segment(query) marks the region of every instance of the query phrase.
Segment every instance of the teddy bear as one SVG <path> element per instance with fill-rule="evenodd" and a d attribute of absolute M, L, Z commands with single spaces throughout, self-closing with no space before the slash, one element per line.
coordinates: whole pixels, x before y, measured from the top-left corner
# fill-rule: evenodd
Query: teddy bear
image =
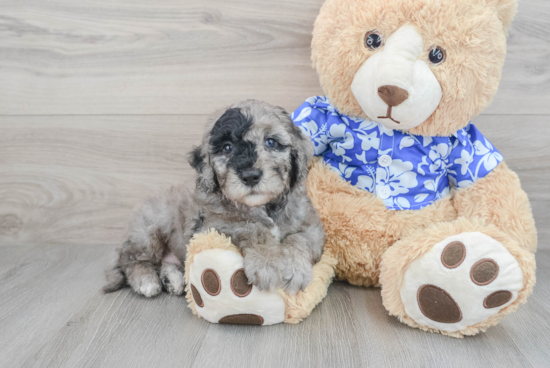
<path fill-rule="evenodd" d="M 336 277 L 355 285 L 380 287 L 383 304 L 390 314 L 410 326 L 455 337 L 476 334 L 498 323 L 500 319 L 526 301 L 535 283 L 535 257 L 537 234 L 529 202 L 518 177 L 507 165 L 499 152 L 471 121 L 490 103 L 497 90 L 505 57 L 507 29 L 515 15 L 517 0 L 326 0 L 315 23 L 312 44 L 312 60 L 326 96 L 309 97 L 292 115 L 293 120 L 314 143 L 316 160 L 311 166 L 307 182 L 308 193 L 321 216 L 327 235 L 326 252 L 337 260 Z"/>
<path fill-rule="evenodd" d="M 517 8 L 516 0 L 326 0 L 314 24 L 312 45 L 312 60 L 326 96 L 309 97 L 291 116 L 294 122 L 313 143 L 316 157 L 311 163 L 306 182 L 307 191 L 322 220 L 327 236 L 323 257 L 313 268 L 313 279 L 308 287 L 294 296 L 282 291 L 259 290 L 248 282 L 242 270 L 243 258 L 230 239 L 213 231 L 195 236 L 189 245 L 185 270 L 187 299 L 193 312 L 211 322 L 267 325 L 281 322 L 296 323 L 305 318 L 324 297 L 334 276 L 354 285 L 380 287 L 383 304 L 390 314 L 409 326 L 458 338 L 482 332 L 525 303 L 535 284 L 537 234 L 529 202 L 517 175 L 507 167 L 503 157 L 470 120 L 490 103 L 497 90 L 506 53 L 506 34 Z"/>

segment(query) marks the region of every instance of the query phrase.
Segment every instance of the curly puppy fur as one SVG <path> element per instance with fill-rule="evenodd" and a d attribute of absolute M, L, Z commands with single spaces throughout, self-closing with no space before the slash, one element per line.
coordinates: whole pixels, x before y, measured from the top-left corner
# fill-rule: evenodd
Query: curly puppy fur
<path fill-rule="evenodd" d="M 306 288 L 312 278 L 312 267 L 322 256 L 325 234 L 317 212 L 312 205 L 305 189 L 308 162 L 313 156 L 313 145 L 290 120 L 289 114 L 282 109 L 259 101 L 250 100 L 234 104 L 229 109 L 214 114 L 207 123 L 201 145 L 190 153 L 189 163 L 197 172 L 196 186 L 174 187 L 157 197 L 149 199 L 133 219 L 127 239 L 119 250 L 116 264 L 107 273 L 108 284 L 104 288 L 105 292 L 111 292 L 129 284 L 135 292 L 150 297 L 161 292 L 161 282 L 167 291 L 180 295 L 183 291 L 183 266 L 186 256 L 186 248 L 193 235 L 212 229 L 228 236 L 244 255 L 245 274 L 250 282 L 262 289 L 282 288 L 292 294 Z"/>

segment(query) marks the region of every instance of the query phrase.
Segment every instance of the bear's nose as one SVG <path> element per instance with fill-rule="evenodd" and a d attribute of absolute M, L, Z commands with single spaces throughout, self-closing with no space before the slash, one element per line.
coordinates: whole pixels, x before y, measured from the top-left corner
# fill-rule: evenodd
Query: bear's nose
<path fill-rule="evenodd" d="M 398 106 L 399 105 L 406 100 L 410 96 L 406 90 L 396 86 L 390 85 L 385 85 L 378 88 L 378 94 L 383 101 L 390 107 Z"/>
<path fill-rule="evenodd" d="M 243 183 L 248 186 L 252 187 L 256 185 L 260 180 L 262 175 L 262 171 L 257 169 L 254 169 L 250 170 L 246 170 L 241 172 L 239 176 Z"/>

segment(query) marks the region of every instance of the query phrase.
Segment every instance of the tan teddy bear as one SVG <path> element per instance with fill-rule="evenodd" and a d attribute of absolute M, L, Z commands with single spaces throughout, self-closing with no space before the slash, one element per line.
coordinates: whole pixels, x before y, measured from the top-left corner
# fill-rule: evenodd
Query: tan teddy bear
<path fill-rule="evenodd" d="M 501 155 L 469 120 L 488 105 L 497 90 L 506 51 L 506 34 L 516 9 L 516 0 L 327 0 L 314 24 L 312 58 L 326 96 L 311 97 L 291 115 L 293 120 L 313 142 L 317 158 L 311 165 L 306 185 L 310 196 L 322 219 L 327 235 L 327 241 L 321 262 L 314 266 L 314 279 L 305 291 L 292 296 L 281 292 L 260 291 L 249 285 L 242 271 L 243 257 L 229 239 L 214 232 L 195 236 L 189 247 L 186 266 L 187 298 L 194 312 L 212 322 L 267 324 L 301 321 L 322 300 L 334 275 L 355 285 L 381 286 L 384 306 L 404 323 L 425 330 L 460 337 L 484 331 L 527 300 L 535 283 L 535 257 L 537 236 L 529 202 L 516 174 L 507 167 Z M 214 290 L 208 291 L 209 279 L 213 280 Z M 218 270 L 215 278 L 209 274 L 211 269 Z"/>
<path fill-rule="evenodd" d="M 516 0 L 327 0 L 315 23 L 312 45 L 312 61 L 327 96 L 311 97 L 293 113 L 293 120 L 313 141 L 318 159 L 311 167 L 307 185 L 314 204 L 320 213 L 327 233 L 326 252 L 337 259 L 336 276 L 355 285 L 381 286 L 383 302 L 388 311 L 410 326 L 458 337 L 484 331 L 526 301 L 535 283 L 536 230 L 527 196 L 521 188 L 518 176 L 507 167 L 501 155 L 469 120 L 488 105 L 497 90 L 506 51 L 506 34 L 516 10 Z"/>

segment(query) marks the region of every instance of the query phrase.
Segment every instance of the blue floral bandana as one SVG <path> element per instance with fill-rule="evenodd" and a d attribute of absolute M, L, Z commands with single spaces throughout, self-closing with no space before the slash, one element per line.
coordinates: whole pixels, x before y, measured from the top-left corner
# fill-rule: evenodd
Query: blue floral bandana
<path fill-rule="evenodd" d="M 324 162 L 344 179 L 358 188 L 374 193 L 381 198 L 389 210 L 413 210 L 423 208 L 450 193 L 450 185 L 461 188 L 467 188 L 479 179 L 487 175 L 503 160 L 502 156 L 472 123 L 449 137 L 431 137 L 419 136 L 388 129 L 379 123 L 341 114 L 330 103 L 327 97 L 317 96 L 307 99 L 290 117 L 314 143 L 316 156 L 323 156 Z"/>

